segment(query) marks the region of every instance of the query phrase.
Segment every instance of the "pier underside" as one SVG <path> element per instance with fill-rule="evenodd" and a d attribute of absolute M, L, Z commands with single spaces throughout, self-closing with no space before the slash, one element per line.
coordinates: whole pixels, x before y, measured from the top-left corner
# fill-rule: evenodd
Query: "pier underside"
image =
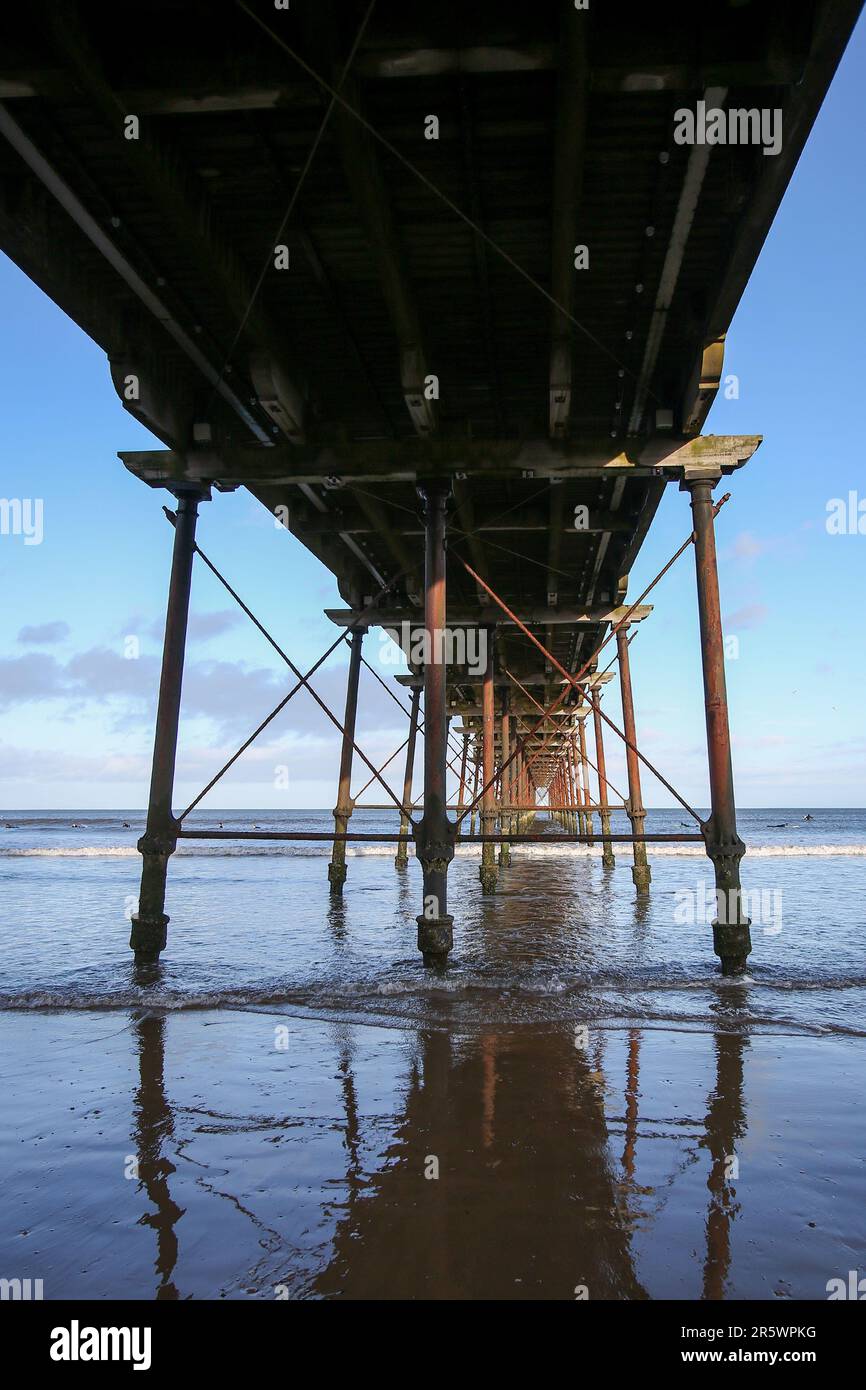
<path fill-rule="evenodd" d="M 760 438 L 700 433 L 725 375 L 724 336 L 860 9 L 848 0 L 763 0 L 711 7 L 608 4 L 424 3 L 419 0 L 207 6 L 142 0 L 133 27 L 105 23 L 97 5 L 38 6 L 0 15 L 0 246 L 105 350 L 119 398 L 165 447 L 120 456 L 136 477 L 179 498 L 142 897 L 131 945 L 145 958 L 165 945 L 165 865 L 184 829 L 171 804 L 196 509 L 212 492 L 246 488 L 334 574 L 345 606 L 328 614 L 353 645 L 343 736 L 335 835 L 349 836 L 357 679 L 365 630 L 387 628 L 408 656 L 405 698 L 424 686 L 424 816 L 411 816 L 411 770 L 396 808 L 414 845 L 425 875 L 418 941 L 427 963 L 441 963 L 452 944 L 446 868 L 476 808 L 484 838 L 480 887 L 491 893 L 542 792 L 569 835 L 599 839 L 611 867 L 610 808 L 626 806 L 632 823 L 635 890 L 649 891 L 638 746 L 628 656 L 629 631 L 652 611 L 629 591 L 629 576 L 668 482 L 688 491 L 703 648 L 712 816 L 698 825 L 729 907 L 715 926 L 715 948 L 728 972 L 743 970 L 750 940 L 738 903 L 739 869 L 713 528 L 713 485 L 751 459 Z M 601 702 L 616 656 L 622 702 L 628 754 L 628 788 L 615 795 L 605 779 Z M 725 139 L 680 141 L 682 111 L 724 113 Z M 458 821 L 448 816 L 446 764 L 457 757 Z M 335 839 L 330 883 L 343 892 L 346 838 Z M 413 700 L 410 735 L 413 748 L 421 700 Z"/>

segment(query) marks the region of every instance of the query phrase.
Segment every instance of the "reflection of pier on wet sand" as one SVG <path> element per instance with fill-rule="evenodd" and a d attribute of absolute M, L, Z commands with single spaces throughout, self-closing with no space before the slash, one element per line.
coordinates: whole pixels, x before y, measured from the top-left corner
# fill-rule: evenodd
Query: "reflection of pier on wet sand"
<path fill-rule="evenodd" d="M 588 1050 L 579 1048 L 569 1027 L 489 1029 L 465 1034 L 287 1018 L 269 1011 L 150 1014 L 123 1027 L 117 1014 L 54 1015 L 49 1031 L 42 1016 L 0 1015 L 11 1097 L 2 1249 L 15 1243 L 17 1267 L 45 1281 L 45 1297 L 206 1297 L 560 1298 L 631 1299 L 650 1297 L 825 1297 L 826 1279 L 847 1269 L 866 1232 L 862 1210 L 845 1199 L 863 1157 L 855 1118 L 863 1040 L 743 1034 L 736 1026 L 739 987 L 718 992 L 719 1033 L 643 1027 L 592 1029 Z M 45 1169 L 41 1149 L 69 1152 L 62 1165 Z M 139 1179 L 123 1177 L 130 1153 L 139 1154 Z M 287 1046 L 274 1046 L 282 1026 Z"/>

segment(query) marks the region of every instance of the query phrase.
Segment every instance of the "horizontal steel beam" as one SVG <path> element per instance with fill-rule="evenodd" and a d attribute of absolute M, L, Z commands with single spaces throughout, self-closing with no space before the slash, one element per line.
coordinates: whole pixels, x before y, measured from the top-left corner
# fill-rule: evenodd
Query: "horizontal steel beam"
<path fill-rule="evenodd" d="M 395 834 L 304 832 L 295 832 L 180 830 L 178 839 L 310 842 L 373 842 L 390 844 L 412 840 L 411 836 Z M 627 834 L 543 834 L 517 834 L 500 834 L 457 836 L 457 843 L 544 843 L 554 845 L 563 843 L 634 842 L 704 842 L 703 835 L 650 834 L 639 836 Z M 540 805 L 520 808 L 523 813 L 533 813 L 547 809 Z"/>
<path fill-rule="evenodd" d="M 653 62 L 598 66 L 591 69 L 590 90 L 608 93 L 662 93 L 676 91 L 698 91 L 716 83 L 754 87 L 786 85 L 799 79 L 803 61 L 785 53 L 771 60 L 711 60 L 700 63 Z M 411 47 L 364 51 L 355 59 L 354 70 L 362 77 L 382 79 L 550 71 L 556 67 L 555 45 L 540 42 L 517 45 L 482 45 L 460 48 Z M 126 90 L 120 95 L 131 112 L 162 115 L 202 115 L 283 108 L 292 110 L 309 103 L 309 90 L 300 83 L 291 84 L 280 78 L 234 83 L 212 72 L 198 72 L 191 65 L 189 80 L 184 86 L 156 86 Z M 16 74 L 8 63 L 0 81 L 0 101 L 34 98 L 58 101 L 75 100 L 76 89 L 72 75 L 62 68 L 23 69 Z"/>
<path fill-rule="evenodd" d="M 351 514 L 338 507 L 328 517 L 300 514 L 300 509 L 292 514 L 292 527 L 305 535 L 332 535 L 336 526 L 349 535 L 381 535 L 381 530 L 360 514 Z M 488 524 L 482 520 L 474 525 L 473 534 L 477 535 L 520 532 L 533 532 L 549 534 L 551 530 L 548 517 L 536 511 L 525 517 L 519 511 Z M 589 534 L 603 534 L 616 532 L 631 533 L 635 524 L 625 515 L 601 511 L 591 511 L 585 523 L 578 528 L 573 523 L 561 526 L 559 530 L 563 537 L 577 537 Z M 393 535 L 423 537 L 424 531 L 420 521 L 418 525 L 389 523 L 388 529 Z"/>

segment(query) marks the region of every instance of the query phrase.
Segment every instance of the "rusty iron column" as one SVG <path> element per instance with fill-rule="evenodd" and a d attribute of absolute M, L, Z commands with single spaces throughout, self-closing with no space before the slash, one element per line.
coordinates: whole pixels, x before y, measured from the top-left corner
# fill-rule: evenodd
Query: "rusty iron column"
<path fill-rule="evenodd" d="M 347 684 L 337 803 L 333 812 L 336 834 L 346 834 L 354 803 L 351 797 L 351 781 L 358 694 L 364 629 L 356 628 L 352 635 L 349 670 Z M 346 859 L 346 841 L 336 839 L 333 844 L 332 857 L 328 867 L 329 888 L 333 894 L 342 894 L 347 874 Z"/>
<path fill-rule="evenodd" d="M 533 778 L 531 770 L 527 764 L 526 771 L 527 821 L 530 826 L 535 818 L 535 813 L 537 786 Z"/>
<path fill-rule="evenodd" d="M 468 755 L 469 733 L 464 731 L 463 738 L 462 751 L 459 778 L 458 801 L 458 811 L 462 809 L 465 803 L 466 785 L 466 778 Z"/>
<path fill-rule="evenodd" d="M 493 834 L 495 829 L 495 793 L 493 785 L 495 749 L 495 723 L 493 655 L 493 632 L 485 628 L 486 644 L 486 659 L 482 690 L 482 786 L 490 785 L 484 793 L 482 801 L 481 822 L 482 834 Z M 479 874 L 483 893 L 488 894 L 495 892 L 497 876 L 495 845 L 486 841 L 482 846 L 481 864 Z"/>
<path fill-rule="evenodd" d="M 575 747 L 574 732 L 570 730 L 567 736 L 567 758 L 570 787 L 570 799 L 573 807 L 572 818 L 573 833 L 585 834 L 586 831 L 581 782 Z"/>
<path fill-rule="evenodd" d="M 643 836 L 646 815 L 642 800 L 639 759 L 635 750 L 637 746 L 631 677 L 629 660 L 628 629 L 630 625 L 626 623 L 617 631 L 617 643 L 621 688 L 624 732 L 628 742 L 626 748 L 629 794 L 628 812 L 633 834 Z M 651 878 L 651 871 L 647 860 L 646 843 L 635 841 L 632 874 L 634 884 L 639 894 L 648 894 Z"/>
<path fill-rule="evenodd" d="M 410 814 L 412 803 L 412 790 L 420 697 L 420 686 L 412 689 L 409 731 L 402 797 L 403 809 L 400 820 L 400 835 L 408 835 L 410 827 Z M 395 868 L 400 869 L 406 868 L 408 864 L 408 841 L 404 841 L 399 844 L 395 860 Z"/>
<path fill-rule="evenodd" d="M 143 858 L 139 903 L 131 918 L 130 946 L 139 962 L 155 961 L 166 944 L 169 918 L 164 911 L 168 860 L 176 848 L 179 825 L 172 812 L 172 803 L 185 650 L 198 508 L 200 501 L 209 499 L 209 489 L 177 489 L 177 507 L 161 669 L 146 828 L 137 846 Z"/>
<path fill-rule="evenodd" d="M 592 843 L 593 831 L 592 813 L 589 808 L 591 803 L 589 765 L 587 756 L 585 723 L 589 711 L 586 709 L 585 713 L 578 717 L 578 724 L 580 755 L 582 775 L 586 831 Z"/>
<path fill-rule="evenodd" d="M 611 832 L 609 805 L 609 790 L 606 778 L 606 769 L 600 708 L 601 690 L 597 687 L 595 692 L 590 692 L 592 701 L 597 769 L 598 769 L 599 805 L 604 808 L 600 812 L 602 835 L 609 836 Z M 603 843 L 602 865 L 606 868 L 612 868 L 616 865 L 612 843 L 606 839 Z"/>
<path fill-rule="evenodd" d="M 714 865 L 718 915 L 713 924 L 714 950 L 721 960 L 723 975 L 743 974 L 751 948 L 750 920 L 742 910 L 740 863 L 746 849 L 737 832 L 718 576 L 712 498 L 713 479 L 685 480 L 681 486 L 690 492 L 695 535 L 695 551 L 708 751 L 711 811 L 708 821 L 701 826 L 708 855 Z"/>
<path fill-rule="evenodd" d="M 505 765 L 510 755 L 511 748 L 510 739 L 510 718 L 509 695 L 508 690 L 503 690 L 500 729 L 500 764 L 503 769 L 501 776 L 500 799 L 501 805 L 510 809 L 511 797 L 511 767 Z M 511 833 L 511 810 L 500 811 L 500 828 L 503 834 Z M 500 845 L 499 858 L 499 865 L 506 868 L 510 863 L 510 846 L 504 842 Z"/>
<path fill-rule="evenodd" d="M 567 772 L 567 757 L 564 764 L 561 759 L 556 775 L 559 783 L 558 792 L 559 804 L 564 807 L 569 807 L 571 802 Z M 573 829 L 570 810 L 566 809 L 561 815 L 561 822 L 565 830 L 570 833 Z"/>
<path fill-rule="evenodd" d="M 473 808 L 470 813 L 470 836 L 475 835 L 477 812 L 474 805 L 479 789 L 480 755 L 478 745 L 478 737 L 476 733 L 473 750 L 473 781 L 470 805 L 471 804 Z"/>
<path fill-rule="evenodd" d="M 578 753 L 576 732 L 572 729 L 570 736 L 569 753 L 570 759 L 574 809 L 573 817 L 575 832 L 586 834 L 586 823 L 583 794 L 582 779 Z"/>
<path fill-rule="evenodd" d="M 419 482 L 419 492 L 424 504 L 425 538 L 425 623 L 428 659 L 424 668 L 425 739 L 424 744 L 424 812 L 415 829 L 416 854 L 423 870 L 423 913 L 417 918 L 418 930 L 417 943 L 426 966 L 444 966 L 453 944 L 453 917 L 447 912 L 447 871 L 455 851 L 455 825 L 447 817 L 447 774 L 446 641 L 446 508 L 451 486 L 447 479 L 436 479 Z"/>

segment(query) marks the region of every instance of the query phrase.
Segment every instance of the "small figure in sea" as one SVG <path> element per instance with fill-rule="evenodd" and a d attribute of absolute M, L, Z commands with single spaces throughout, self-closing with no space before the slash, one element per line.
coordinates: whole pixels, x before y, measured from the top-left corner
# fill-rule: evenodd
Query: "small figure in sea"
<path fill-rule="evenodd" d="M 130 823 L 125 821 L 121 824 L 123 828 L 131 828 Z"/>
<path fill-rule="evenodd" d="M 72 828 L 87 828 L 84 824 L 80 822 L 72 822 Z"/>
<path fill-rule="evenodd" d="M 812 821 L 814 818 L 812 814 L 811 813 L 807 813 L 804 818 L 804 820 L 808 821 Z"/>
<path fill-rule="evenodd" d="M 8 829 L 12 829 L 13 827 L 11 823 L 7 822 L 6 824 L 5 822 L 5 828 Z"/>
<path fill-rule="evenodd" d="M 220 820 L 218 828 L 221 830 L 223 829 L 223 822 L 221 821 Z"/>

